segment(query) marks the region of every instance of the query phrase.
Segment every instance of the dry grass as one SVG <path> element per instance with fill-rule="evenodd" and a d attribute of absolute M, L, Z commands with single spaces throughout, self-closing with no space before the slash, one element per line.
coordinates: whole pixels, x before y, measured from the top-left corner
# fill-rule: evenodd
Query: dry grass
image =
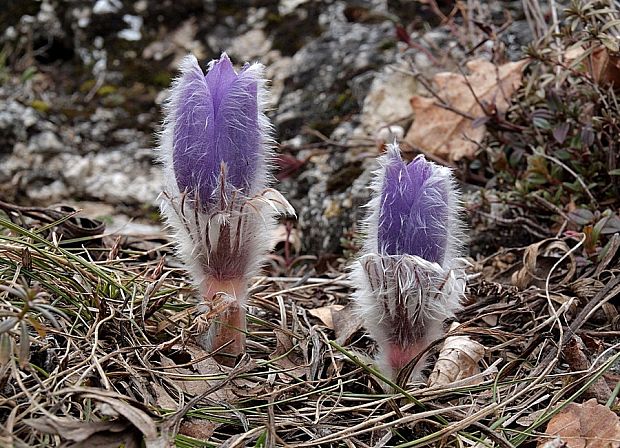
<path fill-rule="evenodd" d="M 70 215 L 44 225 L 39 219 L 28 219 L 14 212 L 0 218 L 0 373 L 2 429 L 0 444 L 7 446 L 93 446 L 97 443 L 158 446 L 176 442 L 177 446 L 465 446 L 531 446 L 544 430 L 546 422 L 568 403 L 592 395 L 612 406 L 619 391 L 606 386 L 618 382 L 618 315 L 613 302 L 620 291 L 617 254 L 619 237 L 597 264 L 580 264 L 578 242 L 552 240 L 533 248 L 506 249 L 475 264 L 458 333 L 467 334 L 487 347 L 479 384 L 429 388 L 420 383 L 393 385 L 395 393 L 383 393 L 380 374 L 367 365 L 372 346 L 346 308 L 335 311 L 336 333 L 308 311 L 332 304 L 348 305 L 350 289 L 340 267 L 317 278 L 292 274 L 256 278 L 252 291 L 247 354 L 232 369 L 219 367 L 208 354 L 192 344 L 192 293 L 182 272 L 170 256 L 170 243 L 162 236 L 135 238 L 110 236 L 75 238 L 76 219 Z M 580 367 L 572 361 L 575 351 L 586 354 L 588 365 Z M 586 346 L 575 348 L 576 335 Z M 74 240 L 66 239 L 72 223 Z"/>

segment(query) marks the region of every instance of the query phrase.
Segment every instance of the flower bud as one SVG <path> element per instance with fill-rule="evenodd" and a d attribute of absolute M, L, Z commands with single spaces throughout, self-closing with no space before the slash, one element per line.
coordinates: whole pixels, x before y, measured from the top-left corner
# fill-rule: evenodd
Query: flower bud
<path fill-rule="evenodd" d="M 388 148 L 388 153 L 379 159 L 381 167 L 377 172 L 373 186 L 374 194 L 368 205 L 370 214 L 366 221 L 367 238 L 362 254 L 353 268 L 352 279 L 357 288 L 353 297 L 367 329 L 379 346 L 377 361 L 381 369 L 393 376 L 432 342 L 443 334 L 443 321 L 459 309 L 465 283 L 464 262 L 459 257 L 462 251 L 463 234 L 461 229 L 459 199 L 451 170 L 428 161 L 421 155 L 408 164 L 403 163 L 398 147 L 395 143 Z M 423 363 L 416 370 L 421 370 Z"/>
<path fill-rule="evenodd" d="M 262 64 L 245 65 L 238 74 L 225 53 L 220 59 L 211 62 L 205 76 L 193 55 L 186 57 L 182 64 L 180 77 L 174 82 L 167 107 L 159 150 L 164 172 L 165 189 L 162 211 L 174 233 L 180 258 L 185 262 L 203 299 L 198 308 L 210 316 L 214 315 L 214 299 L 220 296 L 230 297 L 228 309 L 216 313 L 219 317 L 198 340 L 205 348 L 214 350 L 227 343 L 232 357 L 245 350 L 245 307 L 248 281 L 258 270 L 271 246 L 277 215 L 281 213 L 294 214 L 294 210 L 281 194 L 270 188 L 267 169 L 273 155 L 270 123 L 263 113 L 266 92 Z"/>

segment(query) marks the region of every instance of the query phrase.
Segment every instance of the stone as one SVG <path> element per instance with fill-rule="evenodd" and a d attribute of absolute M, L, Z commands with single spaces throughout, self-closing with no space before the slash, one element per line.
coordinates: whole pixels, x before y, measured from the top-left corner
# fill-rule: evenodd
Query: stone
<path fill-rule="evenodd" d="M 383 126 L 394 124 L 398 121 L 411 116 L 413 111 L 410 104 L 410 98 L 416 93 L 417 83 L 415 79 L 411 74 L 407 73 L 405 63 L 386 66 L 374 79 L 367 95 L 364 100 L 361 118 L 361 123 L 367 133 L 375 136 Z"/>

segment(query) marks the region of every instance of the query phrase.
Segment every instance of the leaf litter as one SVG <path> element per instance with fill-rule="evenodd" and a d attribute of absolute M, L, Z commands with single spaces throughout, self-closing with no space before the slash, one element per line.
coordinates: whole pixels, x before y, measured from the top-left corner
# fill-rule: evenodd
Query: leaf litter
<path fill-rule="evenodd" d="M 496 446 L 514 446 L 540 436 L 544 426 L 567 402 L 591 395 L 616 405 L 618 373 L 618 332 L 603 310 L 620 292 L 618 253 L 606 254 L 604 270 L 576 264 L 566 252 L 576 244 L 569 239 L 542 241 L 533 247 L 515 248 L 511 257 L 501 251 L 473 265 L 465 310 L 459 314 L 458 336 L 448 336 L 443 350 L 429 349 L 460 372 L 447 378 L 445 388 L 411 381 L 387 394 L 381 389 L 382 379 L 370 363 L 374 345 L 364 334 L 349 303 L 350 288 L 342 275 L 345 264 L 312 278 L 295 273 L 257 278 L 251 296 L 248 352 L 233 369 L 218 365 L 211 355 L 192 343 L 194 298 L 185 277 L 173 261 L 170 242 L 161 238 L 157 247 L 140 251 L 131 240 L 91 237 L 80 246 L 42 229 L 40 221 L 10 215 L 17 223 L 0 216 L 0 269 L 3 288 L 0 297 L 3 362 L 0 372 L 3 443 L 13 447 L 72 442 L 76 446 L 113 446 L 121 441 L 127 446 L 167 446 L 244 445 L 268 436 L 279 444 L 324 445 L 342 442 L 371 446 L 388 439 L 396 445 L 416 440 L 426 443 L 485 440 Z M 577 336 L 588 342 L 588 364 L 578 364 L 569 357 Z M 501 272 L 522 272 L 530 280 L 513 286 L 510 275 L 497 276 Z M 607 384 L 608 397 L 590 391 L 602 381 Z M 24 250 L 30 254 L 32 264 L 27 268 L 23 262 Z M 473 348 L 451 347 L 456 338 Z M 323 297 L 323 306 L 316 307 L 317 297 Z M 538 280 L 553 277 L 551 284 Z"/>

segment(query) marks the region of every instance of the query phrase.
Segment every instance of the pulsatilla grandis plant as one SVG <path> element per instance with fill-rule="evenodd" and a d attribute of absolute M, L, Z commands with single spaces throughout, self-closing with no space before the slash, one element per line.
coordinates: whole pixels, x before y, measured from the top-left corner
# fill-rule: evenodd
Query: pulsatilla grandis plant
<path fill-rule="evenodd" d="M 181 75 L 173 84 L 165 112 L 164 126 L 159 149 L 165 177 L 165 187 L 161 207 L 176 240 L 179 255 L 187 267 L 201 296 L 198 311 L 211 318 L 199 332 L 198 341 L 207 351 L 222 348 L 222 353 L 235 357 L 245 351 L 247 289 L 249 280 L 259 269 L 265 255 L 270 249 L 277 215 L 283 213 L 294 214 L 294 210 L 282 195 L 269 187 L 269 174 L 273 143 L 270 123 L 263 112 L 266 94 L 263 65 L 247 64 L 237 73 L 224 53 L 220 59 L 211 62 L 205 76 L 194 56 L 187 56 L 181 65 Z"/>
<path fill-rule="evenodd" d="M 377 364 L 384 374 L 394 380 L 400 370 L 443 334 L 443 321 L 460 308 L 460 300 L 465 287 L 464 261 L 461 257 L 463 234 L 460 218 L 459 196 L 450 169 L 429 162 L 421 155 L 408 164 L 404 164 L 397 144 L 389 145 L 388 152 L 379 159 L 380 165 L 372 185 L 373 197 L 367 206 L 371 212 L 365 222 L 366 239 L 362 254 L 353 266 L 351 277 L 357 289 L 353 296 L 366 328 L 378 345 Z M 423 357 L 414 368 L 415 375 L 419 375 L 424 366 Z"/>

